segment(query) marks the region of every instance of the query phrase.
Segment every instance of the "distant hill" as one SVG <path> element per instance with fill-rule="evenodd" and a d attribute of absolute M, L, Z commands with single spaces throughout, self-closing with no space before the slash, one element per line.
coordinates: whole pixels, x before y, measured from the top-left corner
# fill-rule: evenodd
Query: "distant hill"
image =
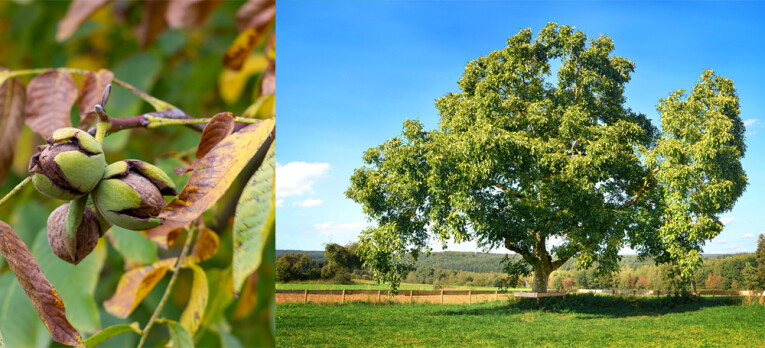
<path fill-rule="evenodd" d="M 297 253 L 306 254 L 309 258 L 322 262 L 327 261 L 324 257 L 324 251 L 313 251 L 293 250 L 276 250 L 276 254 L 275 254 L 277 258 L 285 254 L 292 253 Z"/>
<path fill-rule="evenodd" d="M 433 252 L 429 257 L 422 255 L 415 263 L 416 268 L 421 268 L 430 267 L 451 270 L 475 272 L 479 273 L 502 272 L 502 266 L 501 262 L 506 254 L 500 254 L 476 252 L 467 252 L 445 251 L 443 252 Z M 628 265 L 634 268 L 644 265 L 654 265 L 653 260 L 639 260 L 637 255 L 622 255 L 621 265 Z M 287 253 L 304 253 L 312 259 L 319 261 L 325 261 L 323 251 L 281 250 L 276 250 L 276 258 Z M 573 270 L 577 268 L 573 260 L 568 260 L 559 270 L 564 271 Z M 705 254 L 704 259 L 718 258 L 728 256 L 724 254 Z M 519 257 L 516 255 L 510 255 L 510 257 Z"/>

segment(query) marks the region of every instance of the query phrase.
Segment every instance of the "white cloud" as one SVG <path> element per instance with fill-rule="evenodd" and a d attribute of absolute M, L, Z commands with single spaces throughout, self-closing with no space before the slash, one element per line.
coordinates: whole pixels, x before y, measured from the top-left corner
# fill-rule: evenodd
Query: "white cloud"
<path fill-rule="evenodd" d="M 278 207 L 283 207 L 284 201 L 284 199 L 277 199 L 275 202 L 275 206 Z"/>
<path fill-rule="evenodd" d="M 308 199 L 298 202 L 293 203 L 293 205 L 303 207 L 314 207 L 322 204 L 324 202 L 320 199 L 316 199 L 308 198 Z"/>
<path fill-rule="evenodd" d="M 338 224 L 332 221 L 318 224 L 314 224 L 314 228 L 318 231 L 320 235 L 332 236 L 344 233 L 351 232 L 359 232 L 370 224 L 366 222 L 342 223 Z"/>
<path fill-rule="evenodd" d="M 722 224 L 726 226 L 730 224 L 734 219 L 735 221 L 735 217 L 722 217 L 719 219 Z"/>
<path fill-rule="evenodd" d="M 290 162 L 284 165 L 277 164 L 276 175 L 276 197 L 285 197 L 301 195 L 308 192 L 313 192 L 312 187 L 316 179 L 324 174 L 330 167 L 329 163 Z"/>
<path fill-rule="evenodd" d="M 749 120 L 744 120 L 743 123 L 745 127 L 748 127 L 754 124 L 759 120 L 757 119 L 747 119 Z"/>
<path fill-rule="evenodd" d="M 754 237 L 754 234 L 750 233 L 748 233 L 744 234 L 741 238 L 750 238 Z"/>

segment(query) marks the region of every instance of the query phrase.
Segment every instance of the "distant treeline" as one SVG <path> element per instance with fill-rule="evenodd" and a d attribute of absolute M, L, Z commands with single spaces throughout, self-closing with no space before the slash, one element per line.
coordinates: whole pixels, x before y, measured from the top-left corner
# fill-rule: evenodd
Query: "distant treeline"
<path fill-rule="evenodd" d="M 503 254 L 446 251 L 433 253 L 428 257 L 420 257 L 415 263 L 416 270 L 408 274 L 404 281 L 409 283 L 432 284 L 437 288 L 452 286 L 490 286 L 499 287 L 506 276 L 502 271 Z M 585 270 L 577 269 L 574 259 L 570 260 L 552 274 L 548 285 L 549 289 L 564 289 L 569 290 L 577 288 L 671 290 L 671 269 L 669 265 L 656 265 L 653 260 L 641 260 L 635 255 L 623 255 L 620 264 L 620 270 L 611 274 L 599 275 L 594 268 Z M 338 282 L 350 281 L 350 276 L 369 279 L 369 274 L 362 267 L 361 261 L 346 255 L 355 251 L 356 245 L 351 243 L 345 247 L 330 243 L 325 251 L 277 251 L 277 281 L 326 279 Z M 704 262 L 695 275 L 693 285 L 697 289 L 742 290 L 759 290 L 765 288 L 765 236 L 760 235 L 756 253 L 747 253 L 730 255 L 708 254 L 703 257 Z M 290 279 L 280 277 L 279 264 L 286 270 L 287 258 L 293 263 L 300 259 L 299 266 L 293 267 L 295 276 Z M 530 284 L 532 277 L 521 278 L 522 283 Z"/>

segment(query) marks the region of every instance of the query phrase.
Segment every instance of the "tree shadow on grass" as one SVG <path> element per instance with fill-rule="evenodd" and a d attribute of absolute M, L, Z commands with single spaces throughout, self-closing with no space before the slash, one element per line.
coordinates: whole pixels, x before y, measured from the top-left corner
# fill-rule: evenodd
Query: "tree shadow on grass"
<path fill-rule="evenodd" d="M 569 294 L 561 298 L 552 297 L 539 299 L 519 298 L 517 302 L 511 302 L 501 306 L 452 309 L 441 311 L 433 311 L 433 315 L 457 316 L 462 315 L 512 315 L 527 312 L 541 311 L 545 312 L 567 314 L 585 314 L 577 319 L 597 319 L 605 317 L 613 318 L 639 316 L 656 316 L 673 313 L 679 313 L 696 311 L 710 307 L 742 305 L 742 298 L 733 296 L 712 298 L 696 296 L 652 296 L 573 294 Z"/>

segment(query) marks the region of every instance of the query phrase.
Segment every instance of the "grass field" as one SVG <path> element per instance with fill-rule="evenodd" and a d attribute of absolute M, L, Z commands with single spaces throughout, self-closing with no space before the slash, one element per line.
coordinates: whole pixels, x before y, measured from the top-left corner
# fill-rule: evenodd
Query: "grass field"
<path fill-rule="evenodd" d="M 276 289 L 281 290 L 337 290 L 342 289 L 351 290 L 388 290 L 389 284 L 377 284 L 373 281 L 357 279 L 351 284 L 333 284 L 320 281 L 290 282 L 292 283 L 276 283 Z M 401 290 L 432 290 L 433 286 L 429 284 L 422 284 L 402 283 L 398 289 Z M 497 290 L 497 287 L 479 287 L 457 286 L 450 286 L 443 289 Z M 513 290 L 521 291 L 525 290 L 527 291 L 530 289 L 510 289 Z"/>
<path fill-rule="evenodd" d="M 564 299 L 543 299 L 540 310 L 532 299 L 514 303 L 488 303 L 468 305 L 400 304 L 377 305 L 360 303 L 340 305 L 300 304 L 277 304 L 276 317 L 278 346 L 460 346 L 588 346 L 736 346 L 765 347 L 765 305 L 738 305 L 739 299 L 723 298 L 696 298 L 687 303 L 670 302 L 666 297 L 656 298 L 587 295 L 568 296 Z"/>

